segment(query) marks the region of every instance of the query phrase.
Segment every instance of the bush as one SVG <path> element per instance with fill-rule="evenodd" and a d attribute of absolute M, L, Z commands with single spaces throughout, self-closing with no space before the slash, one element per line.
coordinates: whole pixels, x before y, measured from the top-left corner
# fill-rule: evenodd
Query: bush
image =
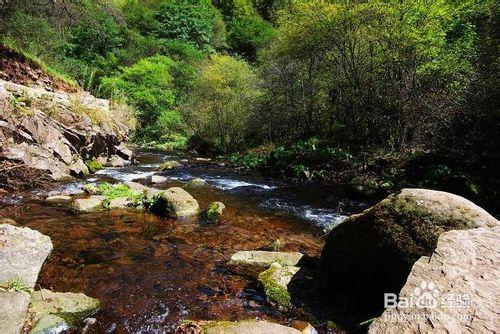
<path fill-rule="evenodd" d="M 257 58 L 257 51 L 268 44 L 275 34 L 275 30 L 272 25 L 256 15 L 252 17 L 247 17 L 239 19 L 233 19 L 228 26 L 228 43 L 233 51 L 243 56 L 250 61 L 255 61 Z"/>

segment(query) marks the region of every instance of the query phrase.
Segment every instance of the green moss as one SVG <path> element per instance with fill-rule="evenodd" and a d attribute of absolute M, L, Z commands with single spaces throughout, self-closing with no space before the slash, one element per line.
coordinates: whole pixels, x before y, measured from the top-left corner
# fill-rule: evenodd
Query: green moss
<path fill-rule="evenodd" d="M 219 207 L 218 203 L 215 202 L 210 204 L 206 212 L 206 218 L 208 222 L 215 222 L 219 219 L 220 215 L 219 211 Z"/>
<path fill-rule="evenodd" d="M 1 283 L 0 284 L 0 291 L 18 292 L 22 292 L 29 293 L 31 292 L 30 288 L 19 278 L 15 279 L 9 280 L 8 281 Z"/>
<path fill-rule="evenodd" d="M 263 286 L 266 297 L 266 299 L 270 302 L 276 303 L 278 305 L 285 308 L 289 308 L 291 304 L 291 298 L 289 293 L 287 289 L 277 283 L 274 276 L 277 268 L 271 266 L 270 268 L 260 273 L 258 279 Z"/>
<path fill-rule="evenodd" d="M 143 194 L 132 189 L 122 184 L 112 185 L 108 183 L 100 183 L 96 189 L 96 193 L 100 195 L 106 196 L 106 200 L 103 202 L 103 206 L 108 209 L 109 205 L 109 202 L 116 198 L 126 198 L 132 201 L 137 205 L 142 204 L 143 200 Z"/>
<path fill-rule="evenodd" d="M 86 164 L 90 172 L 94 173 L 95 172 L 99 170 L 102 170 L 104 167 L 100 162 L 95 159 L 89 160 L 91 159 L 87 160 L 86 160 L 85 164 Z"/>

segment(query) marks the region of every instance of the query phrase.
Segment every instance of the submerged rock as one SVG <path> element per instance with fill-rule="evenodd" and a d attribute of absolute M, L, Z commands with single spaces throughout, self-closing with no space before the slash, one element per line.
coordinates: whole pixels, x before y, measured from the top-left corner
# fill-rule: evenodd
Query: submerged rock
<path fill-rule="evenodd" d="M 201 333 L 208 334 L 269 334 L 308 334 L 311 332 L 302 332 L 294 328 L 262 320 L 243 320 L 235 322 L 221 321 L 202 321 L 185 324 L 179 327 L 176 331 L 176 333 L 193 333 L 188 330 L 196 327 Z M 194 325 L 190 328 L 186 328 L 189 325 Z M 182 328 L 184 326 L 186 329 Z"/>
<path fill-rule="evenodd" d="M 29 306 L 29 311 L 33 318 L 35 326 L 29 333 L 45 333 L 56 328 L 60 328 L 80 325 L 84 319 L 96 313 L 100 309 L 100 304 L 99 300 L 89 297 L 82 293 L 69 293 L 54 292 L 43 289 L 38 291 L 33 292 L 31 302 Z"/>
<path fill-rule="evenodd" d="M 29 293 L 33 288 L 35 284 L 40 270 L 47 257 L 51 252 L 53 247 L 50 238 L 32 229 L 16 227 L 9 224 L 0 224 L 0 285 L 2 289 L 0 292 L 0 333 L 20 333 L 25 321 L 27 311 L 30 298 Z"/>
<path fill-rule="evenodd" d="M 340 292 L 345 302 L 363 301 L 363 305 L 353 305 L 358 308 L 366 307 L 366 314 L 372 314 L 383 309 L 383 297 L 385 292 L 399 291 L 408 275 L 413 264 L 422 256 L 429 256 L 435 248 L 439 236 L 444 232 L 455 229 L 467 229 L 498 225 L 498 221 L 484 210 L 466 199 L 449 193 L 423 189 L 404 189 L 400 192 L 392 195 L 360 214 L 352 216 L 331 230 L 321 255 L 321 267 L 325 274 L 330 292 L 337 296 Z"/>
<path fill-rule="evenodd" d="M 208 207 L 206 210 L 204 215 L 207 222 L 210 223 L 214 223 L 218 221 L 222 215 L 224 210 L 225 210 L 225 205 L 221 202 L 212 202 Z"/>
<path fill-rule="evenodd" d="M 169 170 L 180 167 L 182 167 L 182 164 L 179 162 L 174 160 L 170 160 L 163 163 L 158 166 L 158 170 L 162 171 Z"/>
<path fill-rule="evenodd" d="M 47 203 L 56 204 L 67 203 L 71 201 L 72 199 L 72 197 L 67 195 L 56 195 L 54 196 L 50 196 L 45 199 L 45 200 Z"/>
<path fill-rule="evenodd" d="M 186 217 L 199 214 L 199 204 L 188 192 L 181 188 L 177 187 L 172 187 L 154 196 L 152 206 L 151 204 L 150 210 L 154 213 L 166 217 Z"/>
<path fill-rule="evenodd" d="M 83 198 L 75 199 L 71 207 L 72 211 L 76 213 L 82 213 L 99 211 L 99 210 L 103 209 L 103 203 L 106 199 L 106 196 L 101 196 L 93 195 L 87 198 Z"/>
<path fill-rule="evenodd" d="M 262 251 L 239 251 L 232 255 L 228 264 L 231 265 L 246 266 L 244 265 L 259 267 L 263 268 L 267 268 L 272 265 L 270 264 L 277 263 L 284 266 L 295 266 L 299 263 L 303 256 L 303 254 L 296 252 L 284 252 Z"/>
<path fill-rule="evenodd" d="M 288 291 L 288 285 L 291 281 L 293 277 L 300 269 L 299 267 L 291 266 L 283 266 L 278 263 L 273 263 L 268 269 L 260 273 L 257 280 L 262 284 L 266 298 L 270 302 L 276 304 L 281 307 L 286 308 L 290 307 L 291 301 L 290 293 Z"/>
<path fill-rule="evenodd" d="M 500 227 L 493 228 L 481 228 L 463 231 L 451 231 L 444 233 L 440 236 L 435 250 L 430 257 L 423 256 L 415 263 L 407 280 L 399 295 L 400 299 L 418 298 L 418 305 L 386 309 L 384 313 L 369 326 L 369 334 L 395 333 L 429 333 L 433 332 L 452 333 L 493 333 L 498 331 L 500 327 L 498 312 L 500 308 L 500 268 L 498 264 L 500 257 Z"/>

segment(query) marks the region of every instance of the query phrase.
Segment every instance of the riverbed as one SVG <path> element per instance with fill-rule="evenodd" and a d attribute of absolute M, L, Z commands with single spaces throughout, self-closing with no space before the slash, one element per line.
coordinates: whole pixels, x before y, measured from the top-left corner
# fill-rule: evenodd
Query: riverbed
<path fill-rule="evenodd" d="M 64 206 L 47 205 L 42 199 L 50 194 L 79 193 L 85 183 L 137 181 L 147 184 L 147 180 L 162 162 L 180 157 L 158 152 L 136 152 L 137 165 L 118 168 L 107 168 L 83 180 L 52 184 L 49 189 L 37 189 L 27 192 L 4 195 L 0 200 L 0 210 L 16 206 L 15 219 L 19 225 L 35 229 L 51 237 L 54 247 L 54 251 L 41 271 L 38 282 L 40 287 L 58 291 L 82 292 L 101 301 L 102 309 L 96 317 L 98 321 L 93 329 L 94 333 L 169 333 L 184 319 L 223 320 L 236 320 L 256 317 L 287 324 L 294 320 L 306 320 L 301 312 L 281 312 L 268 304 L 254 279 L 232 273 L 225 263 L 235 251 L 263 249 L 277 239 L 283 241 L 282 251 L 299 251 L 313 258 L 320 255 L 325 233 L 348 215 L 362 210 L 366 204 L 347 198 L 340 188 L 315 184 L 301 184 L 286 180 L 269 179 L 257 174 L 239 171 L 222 163 L 192 157 L 182 161 L 183 167 L 161 173 L 168 181 L 155 187 L 163 189 L 182 185 L 196 177 L 206 180 L 209 185 L 188 190 L 204 209 L 211 201 L 221 201 L 227 206 L 222 219 L 218 224 L 203 224 L 197 218 L 181 219 L 165 219 L 146 212 L 134 210 L 112 210 L 95 213 L 74 215 Z"/>

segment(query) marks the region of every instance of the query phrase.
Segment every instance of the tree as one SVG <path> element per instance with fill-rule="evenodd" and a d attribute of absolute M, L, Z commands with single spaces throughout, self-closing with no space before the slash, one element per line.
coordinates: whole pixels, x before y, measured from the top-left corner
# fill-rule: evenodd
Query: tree
<path fill-rule="evenodd" d="M 245 134 L 248 127 L 250 113 L 259 94 L 257 83 L 257 77 L 249 65 L 243 61 L 224 55 L 216 55 L 211 56 L 209 63 L 204 67 L 200 76 L 195 82 L 193 91 L 188 102 L 183 107 L 184 112 L 187 123 L 192 129 L 194 134 L 213 145 L 217 149 L 222 152 L 227 152 L 240 147 L 244 144 Z"/>

